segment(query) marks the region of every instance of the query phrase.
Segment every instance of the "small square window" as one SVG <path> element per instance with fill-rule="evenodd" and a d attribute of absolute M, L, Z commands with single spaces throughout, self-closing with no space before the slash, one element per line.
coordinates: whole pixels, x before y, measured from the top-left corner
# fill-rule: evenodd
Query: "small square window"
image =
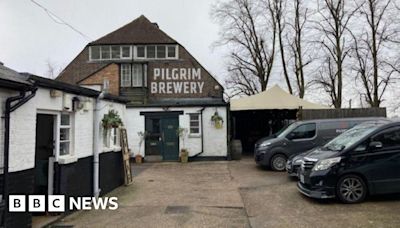
<path fill-rule="evenodd" d="M 190 134 L 192 134 L 197 135 L 201 133 L 200 130 L 200 123 L 201 125 L 200 118 L 200 114 L 196 114 L 198 113 L 194 114 L 189 114 L 190 130 Z"/>
<path fill-rule="evenodd" d="M 60 155 L 63 156 L 61 155 L 66 155 L 70 154 L 70 143 L 69 141 L 67 142 L 60 142 Z"/>
<path fill-rule="evenodd" d="M 165 59 L 166 57 L 166 46 L 157 46 L 157 58 L 160 59 Z"/>
<path fill-rule="evenodd" d="M 145 48 L 147 47 L 143 46 L 137 46 L 136 48 L 137 52 L 136 57 L 139 58 L 145 58 Z"/>
<path fill-rule="evenodd" d="M 121 46 L 121 58 L 126 58 L 124 59 L 128 58 L 131 58 L 131 46 Z"/>
<path fill-rule="evenodd" d="M 106 60 L 111 58 L 110 46 L 102 46 L 101 49 L 101 59 L 102 59 Z"/>
<path fill-rule="evenodd" d="M 100 46 L 94 46 L 90 47 L 91 60 L 99 60 L 100 58 Z"/>
<path fill-rule="evenodd" d="M 154 46 L 150 45 L 152 46 L 147 46 L 147 58 L 155 58 L 156 56 L 156 46 Z"/>
<path fill-rule="evenodd" d="M 111 49 L 111 53 L 112 59 L 120 59 L 120 46 L 112 46 Z"/>
<path fill-rule="evenodd" d="M 177 57 L 176 53 L 177 55 L 176 50 L 176 46 L 168 46 L 167 51 L 167 57 L 170 58 L 175 58 Z"/>
<path fill-rule="evenodd" d="M 69 126 L 70 124 L 70 116 L 67 114 L 62 114 L 61 117 L 61 125 L 64 126 Z"/>

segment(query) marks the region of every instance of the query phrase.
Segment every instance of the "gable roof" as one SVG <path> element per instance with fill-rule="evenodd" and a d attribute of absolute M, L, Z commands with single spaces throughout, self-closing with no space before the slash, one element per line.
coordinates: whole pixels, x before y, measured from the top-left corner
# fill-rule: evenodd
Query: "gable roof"
<path fill-rule="evenodd" d="M 285 91 L 277 85 L 276 85 L 271 88 L 258 94 L 250 96 L 237 99 L 232 99 L 230 107 L 231 111 L 254 110 L 260 110 L 283 109 L 287 109 L 294 110 L 299 109 L 300 105 L 304 109 L 330 109 L 330 107 L 314 103 L 309 102 L 305 100 L 292 95 Z"/>
<path fill-rule="evenodd" d="M 176 44 L 177 42 L 160 29 L 157 24 L 151 22 L 143 15 L 142 15 L 131 22 L 108 34 L 90 43 L 90 45 L 115 44 Z"/>
<path fill-rule="evenodd" d="M 0 87 L 3 87 L 13 89 L 21 90 L 25 89 L 30 88 L 33 86 L 28 77 L 24 76 L 13 70 L 7 67 L 6 67 L 0 63 Z"/>

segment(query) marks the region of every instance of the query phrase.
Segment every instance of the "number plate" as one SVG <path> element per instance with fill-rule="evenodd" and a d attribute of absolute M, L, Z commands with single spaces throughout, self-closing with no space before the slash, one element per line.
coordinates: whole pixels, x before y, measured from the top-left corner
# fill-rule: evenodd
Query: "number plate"
<path fill-rule="evenodd" d="M 302 174 L 300 174 L 300 182 L 304 184 L 305 180 L 304 179 L 304 175 Z"/>

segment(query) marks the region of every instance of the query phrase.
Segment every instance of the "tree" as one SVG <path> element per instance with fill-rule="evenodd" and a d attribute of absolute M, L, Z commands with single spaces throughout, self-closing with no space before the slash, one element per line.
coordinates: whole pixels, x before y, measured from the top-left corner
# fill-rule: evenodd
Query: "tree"
<path fill-rule="evenodd" d="M 220 39 L 217 45 L 226 45 L 232 50 L 229 56 L 228 77 L 225 82 L 234 95 L 251 95 L 263 91 L 267 88 L 273 65 L 275 56 L 276 44 L 276 34 L 277 26 L 271 0 L 256 1 L 254 0 L 231 0 L 227 2 L 221 2 L 216 5 L 212 12 L 212 16 L 219 24 L 221 28 Z"/>
<path fill-rule="evenodd" d="M 283 0 L 273 0 L 272 4 L 276 23 L 277 23 L 277 29 L 279 45 L 280 49 L 280 53 L 283 71 L 285 80 L 290 94 L 293 94 L 293 92 L 289 75 L 287 67 L 287 63 L 285 55 L 285 45 L 283 40 L 285 24 L 285 20 L 284 13 L 285 13 L 283 4 Z"/>
<path fill-rule="evenodd" d="M 351 8 L 347 0 L 318 0 L 318 13 L 320 17 L 320 20 L 316 21 L 316 28 L 321 34 L 321 38 L 318 42 L 323 50 L 324 56 L 324 62 L 322 70 L 319 71 L 320 73 L 315 82 L 321 85 L 330 96 L 332 104 L 336 108 L 341 108 L 342 104 L 343 76 L 344 62 L 351 49 L 350 42 L 346 42 L 346 39 L 349 39 L 348 33 L 349 23 L 357 10 L 357 8 Z"/>
<path fill-rule="evenodd" d="M 312 62 L 313 58 L 308 55 L 307 57 L 304 48 L 304 37 L 305 27 L 308 22 L 309 12 L 308 14 L 308 9 L 303 6 L 304 0 L 294 0 L 293 4 L 293 8 L 294 16 L 293 23 L 287 23 L 291 29 L 289 36 L 289 52 L 291 53 L 293 62 L 289 64 L 292 66 L 298 91 L 298 97 L 303 98 L 305 94 L 306 84 L 306 80 L 304 72 L 304 68 Z"/>
<path fill-rule="evenodd" d="M 394 21 L 390 17 L 395 7 L 392 0 L 366 0 L 362 2 L 357 1 L 360 14 L 364 17 L 366 25 L 362 31 L 358 33 L 352 33 L 354 40 L 354 56 L 357 64 L 355 64 L 353 68 L 357 73 L 357 79 L 361 79 L 363 90 L 362 96 L 365 97 L 366 102 L 372 107 L 380 107 L 385 93 L 389 85 L 392 81 L 396 73 L 396 69 L 390 66 L 395 66 L 391 60 L 384 57 L 389 53 L 385 49 L 390 39 L 388 39 L 398 32 L 397 31 Z M 389 46 L 393 47 L 394 43 Z"/>

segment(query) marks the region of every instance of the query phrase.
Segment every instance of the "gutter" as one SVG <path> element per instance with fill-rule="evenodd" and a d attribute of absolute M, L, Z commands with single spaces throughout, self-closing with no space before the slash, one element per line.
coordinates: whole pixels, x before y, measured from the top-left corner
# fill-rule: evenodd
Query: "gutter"
<path fill-rule="evenodd" d="M 94 114 L 93 123 L 93 127 L 94 131 L 93 138 L 93 193 L 94 197 L 98 198 L 100 194 L 101 190 L 99 187 L 99 163 L 100 145 L 99 147 L 100 139 L 99 141 L 100 135 L 100 124 L 99 126 L 100 120 L 99 111 L 101 110 L 100 105 L 100 99 L 101 99 L 105 96 L 105 92 L 104 91 L 100 93 L 100 95 L 96 98 L 95 102 L 95 106 L 93 116 Z"/>
<path fill-rule="evenodd" d="M 19 96 L 10 97 L 6 99 L 5 112 L 4 118 L 5 120 L 4 146 L 4 169 L 3 176 L 4 174 L 3 187 L 3 195 L 5 204 L 4 207 L 3 220 L 3 226 L 7 217 L 8 209 L 8 201 L 9 191 L 8 187 L 9 171 L 9 149 L 10 143 L 9 145 L 10 135 L 10 117 L 12 112 L 16 110 L 27 102 L 31 99 L 36 95 L 37 87 L 32 87 L 26 90 L 21 90 Z M 26 94 L 27 91 L 31 91 L 29 95 Z"/>
<path fill-rule="evenodd" d="M 198 153 L 190 157 L 190 158 L 194 158 L 197 157 L 203 153 L 204 153 L 204 133 L 203 129 L 204 131 L 203 122 L 203 112 L 205 109 L 205 107 L 203 107 L 200 111 L 201 120 L 200 118 L 201 124 L 201 151 Z"/>

